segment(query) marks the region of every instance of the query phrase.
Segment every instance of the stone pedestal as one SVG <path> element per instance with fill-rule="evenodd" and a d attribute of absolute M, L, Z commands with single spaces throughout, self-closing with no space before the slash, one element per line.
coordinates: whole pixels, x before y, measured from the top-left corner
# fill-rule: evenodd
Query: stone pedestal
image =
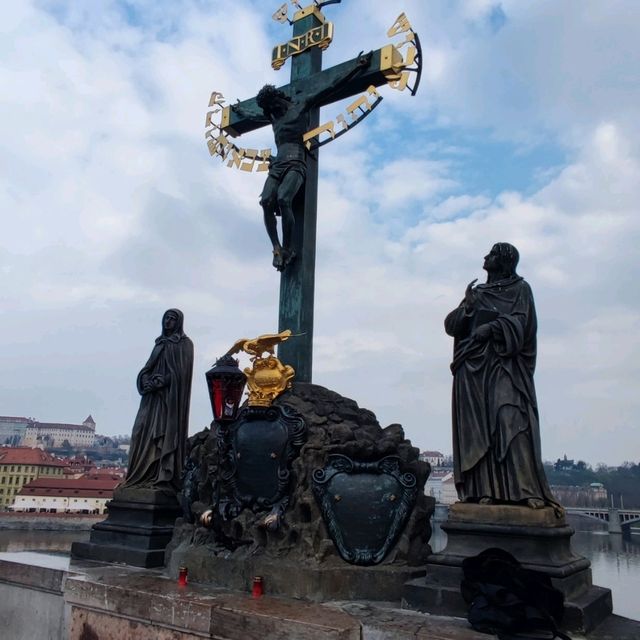
<path fill-rule="evenodd" d="M 226 590 L 243 591 L 249 589 L 254 576 L 262 576 L 269 585 L 269 594 L 320 602 L 341 600 L 360 600 L 394 602 L 399 603 L 402 595 L 403 585 L 408 581 L 424 574 L 425 568 L 391 564 L 366 567 L 351 565 L 340 561 L 320 565 L 264 556 L 227 557 L 216 555 L 207 546 L 197 547 L 179 547 L 172 551 L 166 565 L 168 574 L 177 579 L 179 566 L 188 566 L 190 580 L 200 583 L 206 583 Z"/>
<path fill-rule="evenodd" d="M 552 508 L 537 510 L 516 506 L 481 505 L 457 503 L 451 507 L 449 519 L 440 526 L 448 535 L 447 547 L 441 552 L 428 557 L 426 577 L 409 581 L 403 589 L 403 605 L 409 608 L 441 615 L 465 616 L 468 608 L 460 593 L 460 584 L 463 577 L 462 561 L 489 548 L 497 547 L 509 551 L 524 567 L 548 574 L 554 585 L 565 594 L 565 613 L 562 627 L 572 631 L 587 631 L 593 628 L 612 612 L 611 590 L 593 586 L 589 560 L 574 554 L 571 549 L 570 539 L 574 531 L 563 518 L 557 518 Z"/>
<path fill-rule="evenodd" d="M 89 542 L 77 542 L 72 545 L 72 557 L 107 562 L 113 562 L 148 568 L 163 566 L 165 549 L 171 539 L 176 518 L 181 515 L 181 510 L 176 499 L 175 495 L 149 489 L 126 488 L 114 491 L 114 500 L 108 503 L 108 517 L 102 522 L 95 524 L 92 528 Z"/>

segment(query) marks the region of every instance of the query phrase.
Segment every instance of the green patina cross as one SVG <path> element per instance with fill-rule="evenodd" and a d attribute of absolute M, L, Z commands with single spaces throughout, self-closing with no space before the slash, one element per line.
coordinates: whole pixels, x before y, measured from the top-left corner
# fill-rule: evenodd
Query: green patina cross
<path fill-rule="evenodd" d="M 269 124 L 273 126 L 279 154 L 271 163 L 261 202 L 265 211 L 265 223 L 274 247 L 274 264 L 281 272 L 279 311 L 279 332 L 289 328 L 296 337 L 280 345 L 278 357 L 295 368 L 297 381 L 311 382 L 313 330 L 318 187 L 318 147 L 309 152 L 303 144 L 303 133 L 319 128 L 320 108 L 379 86 L 393 82 L 406 84 L 407 73 L 398 73 L 408 66 L 396 48 L 390 45 L 322 71 L 322 48 L 329 44 L 321 39 L 332 33 L 332 25 L 328 24 L 320 10 L 324 4 L 335 4 L 338 0 L 315 3 L 297 12 L 293 20 L 293 40 L 274 49 L 274 66 L 279 68 L 287 57 L 292 56 L 290 83 L 279 89 L 298 111 L 301 119 L 281 125 L 282 116 L 287 109 L 294 110 L 289 103 L 279 112 L 277 94 L 266 108 L 263 94 L 223 109 L 221 131 L 234 136 L 244 134 Z M 418 61 L 418 78 L 411 92 L 415 95 L 420 75 L 419 42 L 403 14 L 389 32 L 389 36 L 409 31 L 406 41 L 418 46 L 409 59 Z M 276 228 L 275 211 L 282 215 L 283 241 L 280 247 Z M 280 21 L 287 21 L 285 4 L 280 10 Z M 287 204 L 283 189 L 289 193 L 290 215 L 286 215 Z"/>

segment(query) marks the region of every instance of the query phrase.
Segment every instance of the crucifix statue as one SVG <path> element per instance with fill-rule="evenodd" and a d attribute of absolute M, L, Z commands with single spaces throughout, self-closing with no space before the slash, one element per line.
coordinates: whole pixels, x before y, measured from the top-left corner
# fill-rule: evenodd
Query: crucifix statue
<path fill-rule="evenodd" d="M 273 247 L 273 266 L 281 272 L 297 257 L 293 242 L 293 232 L 295 225 L 295 218 L 293 206 L 294 197 L 305 182 L 308 152 L 302 139 L 309 128 L 309 115 L 322 101 L 327 99 L 335 90 L 347 85 L 351 79 L 368 66 L 372 55 L 371 53 L 357 57 L 355 65 L 342 76 L 336 76 L 331 85 L 317 88 L 316 92 L 292 97 L 270 84 L 265 85 L 256 96 L 256 103 L 263 113 L 263 118 L 254 118 L 259 124 L 268 123 L 272 124 L 277 151 L 276 158 L 270 159 L 268 174 L 260 200 L 263 211 L 266 230 Z M 231 105 L 232 111 L 240 117 L 251 119 L 252 114 L 244 112 L 241 104 Z M 283 242 L 279 240 L 277 228 L 276 215 L 281 216 Z"/>
<path fill-rule="evenodd" d="M 419 40 L 405 15 L 401 14 L 387 33 L 389 38 L 400 36 L 403 40 L 322 71 L 322 51 L 328 47 L 333 37 L 333 24 L 326 20 L 321 8 L 330 4 L 339 4 L 341 0 L 317 0 L 303 8 L 297 0 L 291 0 L 297 10 L 290 20 L 286 2 L 273 16 L 276 21 L 293 25 L 293 39 L 272 49 L 272 67 L 279 70 L 291 58 L 290 83 L 278 88 L 268 84 L 253 98 L 226 106 L 223 95 L 214 91 L 209 104 L 211 109 L 207 114 L 207 143 L 211 154 L 221 157 L 228 165 L 246 171 L 269 171 L 260 199 L 266 228 L 273 250 L 273 265 L 280 273 L 279 331 L 290 329 L 295 336 L 279 346 L 279 358 L 294 367 L 297 381 L 311 382 L 318 184 L 318 148 L 352 129 L 383 100 L 376 88 L 386 84 L 399 91 L 408 88 L 415 96 L 421 76 L 421 52 Z M 273 129 L 277 150 L 275 158 L 270 150 L 241 149 L 228 138 L 243 135 L 270 123 Z M 353 102 L 333 121 L 320 125 L 320 108 L 359 94 L 363 94 Z M 278 234 L 276 215 L 280 215 L 282 222 L 282 242 Z M 220 124 L 215 124 L 211 118 L 220 113 Z M 409 85 L 410 73 L 415 73 L 413 86 Z"/>

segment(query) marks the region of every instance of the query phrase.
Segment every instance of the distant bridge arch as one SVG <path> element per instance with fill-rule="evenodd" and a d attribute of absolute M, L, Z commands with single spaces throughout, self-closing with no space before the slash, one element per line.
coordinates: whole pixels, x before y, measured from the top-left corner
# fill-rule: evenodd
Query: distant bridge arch
<path fill-rule="evenodd" d="M 609 533 L 622 533 L 624 529 L 629 529 L 631 525 L 636 522 L 640 522 L 640 510 L 632 509 L 610 508 L 606 509 L 602 508 L 565 508 L 567 514 L 581 515 L 607 523 L 608 527 Z"/>

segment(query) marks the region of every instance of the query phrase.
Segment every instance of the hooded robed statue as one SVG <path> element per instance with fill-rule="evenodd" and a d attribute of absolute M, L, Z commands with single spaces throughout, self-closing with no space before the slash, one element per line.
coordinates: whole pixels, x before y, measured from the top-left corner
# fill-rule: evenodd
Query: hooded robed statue
<path fill-rule="evenodd" d="M 142 397 L 139 410 L 136 417 L 132 434 L 127 477 L 122 488 L 143 487 L 176 493 L 179 489 L 188 431 L 188 423 L 193 364 L 193 343 L 183 332 L 183 313 L 177 309 L 168 309 L 162 317 L 162 334 L 157 338 L 149 359 L 137 377 L 137 388 Z"/>
<path fill-rule="evenodd" d="M 537 322 L 533 296 L 529 285 L 516 272 L 519 255 L 515 247 L 507 243 L 497 243 L 485 258 L 484 267 L 488 274 L 487 283 L 474 286 L 475 280 L 468 285 L 464 301 L 445 318 L 445 331 L 454 338 L 454 355 L 451 369 L 454 377 L 452 404 L 454 472 L 456 485 L 460 499 L 467 502 L 524 504 L 532 508 L 557 505 L 550 491 L 542 463 L 538 411 L 533 378 L 536 360 L 536 340 Z"/>

